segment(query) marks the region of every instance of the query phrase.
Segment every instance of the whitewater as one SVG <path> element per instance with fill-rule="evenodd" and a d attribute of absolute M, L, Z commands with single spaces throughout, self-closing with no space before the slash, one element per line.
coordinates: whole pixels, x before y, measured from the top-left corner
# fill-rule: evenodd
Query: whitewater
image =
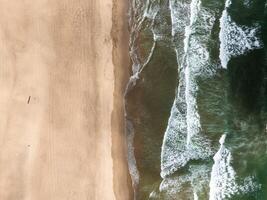
<path fill-rule="evenodd" d="M 260 21 L 255 20 L 250 23 L 243 24 L 232 14 L 239 3 L 229 0 L 215 2 L 200 0 L 172 0 L 166 1 L 150 0 L 144 1 L 133 0 L 131 4 L 130 15 L 131 36 L 130 41 L 130 53 L 132 60 L 132 74 L 125 94 L 137 88 L 146 80 L 144 75 L 155 58 L 156 51 L 162 43 L 167 44 L 175 51 L 177 72 L 177 85 L 173 101 L 162 141 L 160 157 L 160 181 L 152 186 L 148 186 L 140 189 L 139 185 L 142 180 L 142 169 L 139 173 L 138 161 L 135 156 L 134 141 L 134 123 L 129 118 L 128 140 L 129 152 L 128 156 L 130 172 L 132 176 L 133 184 L 137 193 L 141 191 L 148 194 L 148 199 L 186 199 L 199 200 L 203 199 L 216 200 L 232 199 L 260 191 L 263 187 L 258 181 L 254 172 L 250 173 L 246 172 L 240 175 L 241 168 L 238 164 L 247 166 L 247 161 L 242 163 L 236 156 L 241 149 L 252 146 L 253 128 L 262 134 L 264 130 L 261 125 L 249 128 L 250 124 L 255 123 L 253 119 L 243 117 L 238 118 L 230 98 L 229 88 L 231 88 L 228 75 L 234 69 L 232 65 L 242 56 L 247 56 L 264 48 L 264 43 L 261 37 L 262 25 Z M 140 35 L 149 30 L 151 40 L 150 45 L 140 47 Z M 253 141 L 264 149 L 266 142 L 261 141 L 261 136 L 256 136 Z M 170 22 L 160 24 L 163 14 L 169 12 Z M 243 1 L 242 6 L 246 9 L 251 9 L 254 5 L 252 1 Z M 248 133 L 248 137 L 243 139 L 241 133 Z M 144 55 L 143 48 L 147 50 Z M 167 10 L 162 8 L 167 5 Z"/>
<path fill-rule="evenodd" d="M 215 13 L 209 10 L 202 8 L 200 0 L 193 0 L 190 4 L 185 4 L 175 1 L 170 1 L 170 8 L 172 15 L 172 21 L 173 25 L 172 34 L 174 38 L 177 31 L 184 32 L 184 41 L 183 56 L 177 54 L 178 63 L 181 63 L 179 70 L 179 85 L 177 95 L 173 105 L 167 129 L 164 138 L 162 149 L 162 162 L 161 166 L 162 170 L 161 174 L 163 178 L 186 166 L 190 160 L 204 160 L 214 154 L 209 141 L 201 131 L 200 117 L 198 113 L 196 97 L 197 98 L 198 87 L 196 80 L 198 76 L 209 76 L 212 74 L 209 70 L 208 66 L 216 70 L 217 66 L 212 66 L 207 47 L 215 20 Z M 261 48 L 262 44 L 256 36 L 259 27 L 253 27 L 239 26 L 234 22 L 232 22 L 231 18 L 228 14 L 227 10 L 231 4 L 230 0 L 225 1 L 225 8 L 220 19 L 220 31 L 219 35 L 220 43 L 220 59 L 222 68 L 226 68 L 231 57 L 237 56 L 243 54 L 247 51 L 257 48 Z M 223 145 L 226 135 L 223 135 L 220 141 L 221 147 L 214 157 L 214 164 L 212 168 L 210 182 L 210 200 L 215 200 L 224 199 L 240 191 L 234 180 L 235 178 L 235 171 L 230 167 L 231 157 L 231 153 L 226 150 Z M 183 9 L 187 7 L 190 7 L 187 18 L 179 16 L 179 9 Z M 195 191 L 193 198 L 198 199 L 197 194 Z M 184 25 L 188 24 L 181 30 L 179 25 Z M 182 52 L 178 47 L 175 52 Z M 196 35 L 196 30 L 202 33 Z"/>

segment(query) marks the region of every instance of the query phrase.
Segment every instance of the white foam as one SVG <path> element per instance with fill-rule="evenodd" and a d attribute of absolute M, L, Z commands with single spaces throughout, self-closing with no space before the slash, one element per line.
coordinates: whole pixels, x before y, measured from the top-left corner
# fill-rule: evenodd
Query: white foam
<path fill-rule="evenodd" d="M 199 200 L 198 196 L 196 192 L 192 193 L 194 194 L 194 200 Z"/>
<path fill-rule="evenodd" d="M 227 68 L 227 65 L 231 58 L 234 57 L 241 55 L 251 50 L 255 49 L 262 48 L 263 45 L 261 40 L 257 37 L 257 33 L 259 32 L 259 26 L 255 25 L 252 27 L 250 27 L 242 25 L 238 25 L 234 22 L 232 20 L 229 14 L 227 9 L 229 8 L 231 4 L 231 0 L 227 0 L 225 4 L 225 8 L 220 19 L 220 31 L 219 35 L 220 43 L 220 55 L 219 55 L 221 62 L 221 64 L 223 68 Z"/>
<path fill-rule="evenodd" d="M 159 12 L 160 8 L 160 6 L 157 1 L 153 1 L 147 0 L 144 13 L 144 17 L 152 19 L 154 19 L 158 12 Z"/>
<path fill-rule="evenodd" d="M 221 200 L 231 196 L 233 194 L 237 193 L 238 189 L 237 185 L 235 181 L 235 172 L 231 166 L 230 162 L 231 162 L 232 157 L 230 152 L 224 145 L 224 144 L 226 136 L 224 133 L 220 139 L 220 148 L 213 158 L 214 160 L 214 164 L 212 168 L 210 184 L 210 200 Z"/>
<path fill-rule="evenodd" d="M 155 191 L 153 191 L 149 194 L 149 198 L 147 199 L 158 199 L 159 198 L 159 194 Z"/>
<path fill-rule="evenodd" d="M 219 141 L 220 143 L 220 147 L 218 151 L 215 155 L 213 159 L 214 159 L 214 164 L 211 171 L 210 188 L 209 200 L 222 200 L 226 198 L 230 198 L 232 195 L 236 194 L 240 194 L 250 192 L 259 189 L 260 185 L 256 184 L 252 177 L 246 177 L 244 180 L 242 185 L 238 185 L 236 182 L 236 173 L 231 165 L 232 157 L 231 152 L 224 146 L 226 135 L 225 133 L 224 135 L 222 135 Z"/>
<path fill-rule="evenodd" d="M 190 40 L 190 36 L 192 33 L 192 27 L 196 20 L 197 20 L 197 16 L 200 8 L 200 0 L 192 0 L 190 7 L 190 22 L 189 26 L 186 27 L 185 32 L 186 37 L 184 41 L 185 61 L 185 100 L 187 104 L 187 115 L 186 119 L 187 125 L 187 142 L 186 144 L 188 149 L 192 141 L 191 141 L 193 136 L 199 132 L 201 126 L 200 123 L 200 118 L 197 111 L 197 105 L 195 96 L 196 96 L 197 85 L 196 85 L 194 80 L 190 80 L 195 78 L 192 76 L 190 68 L 194 67 L 190 65 L 190 60 L 186 60 L 190 57 L 188 55 L 187 57 Z"/>
<path fill-rule="evenodd" d="M 220 144 L 223 145 L 225 141 L 226 137 L 226 134 L 222 135 L 219 141 Z"/>
<path fill-rule="evenodd" d="M 214 13 L 201 7 L 201 0 L 192 0 L 190 7 L 190 16 L 183 16 L 184 23 L 182 23 L 180 18 L 179 24 L 188 23 L 184 30 L 184 44 L 182 49 L 178 46 L 176 48 L 176 52 L 184 52 L 183 59 L 178 57 L 182 54 L 177 53 L 177 61 L 182 60 L 181 65 L 179 68 L 179 83 L 177 95 L 174 102 L 166 131 L 164 137 L 161 158 L 161 176 L 164 177 L 172 173 L 178 169 L 186 165 L 189 160 L 205 159 L 213 154 L 209 142 L 201 132 L 200 117 L 198 113 L 197 100 L 198 84 L 197 86 L 196 78 L 201 75 L 210 64 L 210 59 L 207 46 L 209 42 L 208 37 L 210 36 L 213 25 L 215 21 Z M 182 9 L 189 6 L 179 6 L 174 7 L 171 2 L 171 9 Z M 176 14 L 180 17 L 180 10 L 172 11 L 172 16 Z M 175 24 L 172 26 L 177 26 L 177 20 L 175 20 Z M 171 18 L 176 19 L 177 15 Z M 195 34 L 198 31 L 202 33 Z M 182 30 L 174 28 L 174 30 Z"/>
<path fill-rule="evenodd" d="M 190 8 L 190 4 L 187 2 L 186 1 L 170 0 L 169 3 L 170 10 L 171 12 L 172 30 L 172 36 L 176 36 L 174 35 L 180 32 L 184 32 L 185 27 L 187 26 L 189 22 L 189 18 L 186 16 L 189 16 Z"/>
<path fill-rule="evenodd" d="M 210 173 L 210 169 L 211 168 L 206 165 L 192 165 L 191 167 L 190 165 L 188 172 L 185 174 L 178 176 L 165 178 L 160 185 L 160 189 L 159 187 L 160 192 L 166 194 L 166 198 L 163 199 L 184 199 L 197 200 L 199 195 L 205 193 L 206 189 L 207 191 L 209 177 Z"/>

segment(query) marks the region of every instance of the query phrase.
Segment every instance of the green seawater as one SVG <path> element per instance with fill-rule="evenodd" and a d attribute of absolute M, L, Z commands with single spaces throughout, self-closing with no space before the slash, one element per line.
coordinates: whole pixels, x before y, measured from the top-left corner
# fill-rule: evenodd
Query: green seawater
<path fill-rule="evenodd" d="M 210 142 L 212 155 L 204 159 L 192 159 L 184 166 L 164 178 L 160 176 L 161 170 L 161 158 L 164 135 L 168 126 L 168 122 L 178 89 L 182 63 L 178 61 L 182 56 L 175 50 L 184 48 L 184 34 L 172 36 L 173 23 L 171 18 L 170 1 L 165 0 L 143 1 L 132 0 L 132 6 L 139 6 L 132 19 L 141 19 L 145 12 L 150 13 L 156 12 L 155 17 L 145 17 L 137 34 L 131 36 L 137 38 L 134 42 L 140 62 L 144 62 L 151 52 L 152 45 L 156 39 L 156 45 L 151 58 L 140 74 L 133 89 L 126 94 L 126 110 L 128 119 L 133 123 L 134 133 L 134 151 L 137 168 L 139 172 L 139 182 L 136 196 L 137 200 L 156 199 L 171 200 L 175 199 L 182 200 L 192 199 L 206 200 L 211 199 L 210 190 L 211 173 L 215 161 L 213 157 L 220 149 L 219 141 L 223 134 L 227 134 L 224 145 L 231 154 L 230 164 L 235 172 L 235 183 L 245 188 L 224 196 L 218 196 L 217 199 L 246 200 L 267 200 L 267 48 L 267 8 L 265 0 L 232 0 L 231 5 L 227 10 L 232 21 L 239 26 L 253 27 L 257 26 L 260 30 L 254 35 L 262 43 L 261 47 L 248 50 L 238 55 L 234 55 L 230 59 L 225 70 L 220 64 L 220 42 L 219 35 L 221 30 L 220 19 L 225 8 L 225 0 L 200 0 L 200 6 L 201 10 L 207 10 L 214 14 L 214 22 L 207 47 L 212 65 L 206 67 L 211 69 L 211 74 L 196 76 L 195 81 L 197 85 L 196 104 L 201 126 L 201 132 Z M 197 171 L 199 168 L 208 175 L 181 183 L 188 177 L 193 176 L 190 170 Z M 176 185 L 183 183 L 181 187 L 171 186 L 165 190 L 160 189 L 164 179 L 172 179 Z M 251 177 L 254 187 L 250 186 L 245 187 L 247 178 Z M 182 1 L 190 6 L 191 0 L 173 0 L 175 5 Z M 197 29 L 193 37 L 201 36 L 201 30 Z M 225 187 L 231 189 L 231 184 Z M 137 27 L 129 26 L 133 29 Z M 196 196 L 192 193 L 196 191 Z"/>

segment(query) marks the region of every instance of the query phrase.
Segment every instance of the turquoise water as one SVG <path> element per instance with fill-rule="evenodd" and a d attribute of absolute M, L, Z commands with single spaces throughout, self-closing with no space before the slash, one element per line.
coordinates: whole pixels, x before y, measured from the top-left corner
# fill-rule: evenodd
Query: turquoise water
<path fill-rule="evenodd" d="M 135 190 L 136 199 L 180 199 L 209 200 L 234 199 L 241 200 L 252 199 L 267 200 L 267 89 L 266 85 L 267 75 L 267 56 L 266 52 L 267 38 L 267 10 L 265 0 L 156 0 L 144 1 L 132 0 L 130 12 L 130 28 L 131 32 L 130 53 L 133 63 L 133 74 L 126 92 L 126 104 L 127 120 L 132 123 L 132 127 L 128 127 L 129 145 L 135 148 L 129 148 L 129 164 Z"/>

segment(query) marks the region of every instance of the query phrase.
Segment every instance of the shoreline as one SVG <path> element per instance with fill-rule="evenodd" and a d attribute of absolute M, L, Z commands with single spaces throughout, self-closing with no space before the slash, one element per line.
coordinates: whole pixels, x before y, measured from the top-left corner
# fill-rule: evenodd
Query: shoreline
<path fill-rule="evenodd" d="M 112 153 L 113 161 L 114 177 L 122 177 L 127 185 L 122 187 L 119 181 L 114 179 L 114 188 L 116 199 L 126 200 L 129 199 L 129 200 L 133 199 L 134 194 L 133 192 L 131 176 L 130 176 L 127 156 L 128 152 L 127 147 L 127 140 L 125 130 L 125 126 L 124 93 L 128 82 L 130 77 L 131 64 L 130 60 L 129 51 L 129 41 L 128 18 L 127 14 L 129 3 L 122 0 L 113 0 L 113 14 L 112 19 L 113 23 L 112 27 L 111 36 L 113 40 L 113 63 L 115 67 L 114 72 L 115 77 L 114 104 L 114 108 L 117 107 L 119 108 L 113 111 L 112 116 L 112 120 L 113 124 L 112 129 L 113 134 L 112 141 Z M 119 150 L 117 145 L 121 145 L 123 147 Z M 125 190 L 128 195 L 129 196 L 125 196 Z M 121 170 L 121 163 L 122 165 L 123 170 Z"/>
<path fill-rule="evenodd" d="M 126 138 L 124 130 L 124 114 L 123 95 L 129 75 L 130 61 L 128 48 L 129 36 L 128 30 L 127 3 L 121 0 L 106 0 L 102 1 L 92 0 L 55 0 L 38 0 L 33 2 L 29 0 L 19 2 L 13 0 L 0 3 L 1 18 L 0 41 L 2 45 L 0 49 L 1 70 L 0 79 L 1 94 L 0 139 L 2 146 L 0 157 L 0 199 L 43 200 L 84 200 L 88 199 L 97 200 L 131 200 L 133 196 L 127 160 L 127 151 Z"/>

